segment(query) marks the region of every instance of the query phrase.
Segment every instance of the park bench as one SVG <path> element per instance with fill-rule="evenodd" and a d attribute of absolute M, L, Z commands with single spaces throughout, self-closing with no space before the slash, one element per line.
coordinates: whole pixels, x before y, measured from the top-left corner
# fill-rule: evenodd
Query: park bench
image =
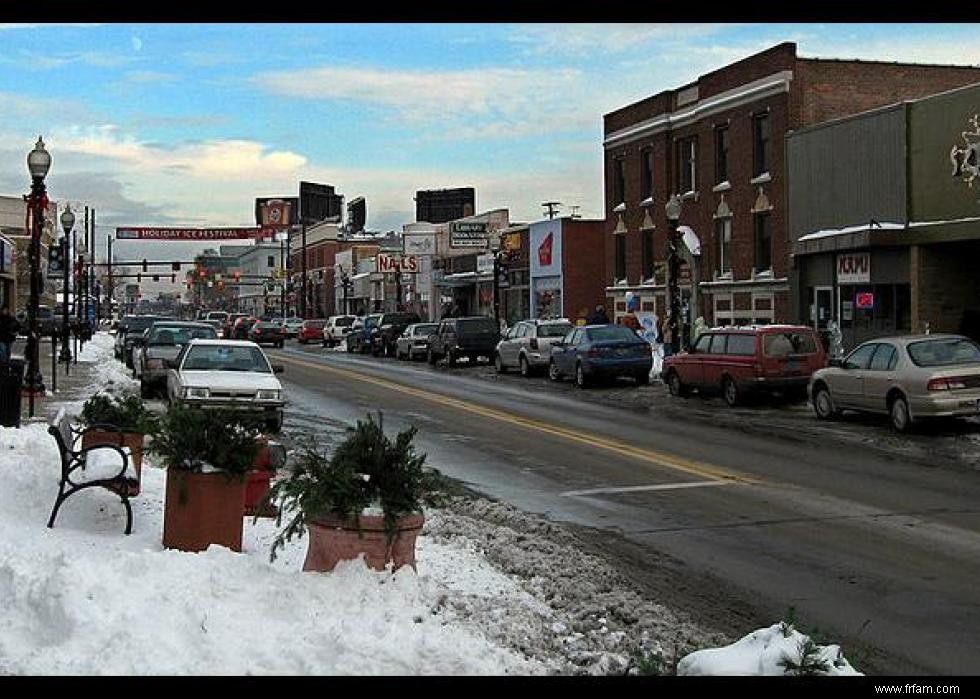
<path fill-rule="evenodd" d="M 81 444 L 80 438 L 86 431 L 97 429 L 119 432 L 118 426 L 102 424 L 94 425 L 80 431 L 73 427 L 63 408 L 55 417 L 49 420 L 49 432 L 57 442 L 61 459 L 61 476 L 58 495 L 48 523 L 48 528 L 53 528 L 58 511 L 64 501 L 76 493 L 91 487 L 103 487 L 118 495 L 125 506 L 127 519 L 125 534 L 130 535 L 132 528 L 132 509 L 129 501 L 130 481 L 138 477 L 132 462 L 129 448 L 122 446 L 122 436 L 120 432 L 120 444 L 101 444 L 75 449 L 76 442 Z"/>

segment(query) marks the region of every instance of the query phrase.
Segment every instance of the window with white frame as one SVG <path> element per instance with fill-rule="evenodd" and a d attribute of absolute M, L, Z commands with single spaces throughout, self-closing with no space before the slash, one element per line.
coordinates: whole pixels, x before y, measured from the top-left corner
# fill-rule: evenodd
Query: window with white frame
<path fill-rule="evenodd" d="M 731 249 L 732 227 L 732 218 L 729 217 L 715 219 L 716 237 L 716 270 L 718 277 L 732 277 L 732 272 Z"/>
<path fill-rule="evenodd" d="M 677 191 L 683 194 L 695 191 L 696 185 L 696 161 L 697 139 L 692 137 L 679 140 L 677 143 Z"/>

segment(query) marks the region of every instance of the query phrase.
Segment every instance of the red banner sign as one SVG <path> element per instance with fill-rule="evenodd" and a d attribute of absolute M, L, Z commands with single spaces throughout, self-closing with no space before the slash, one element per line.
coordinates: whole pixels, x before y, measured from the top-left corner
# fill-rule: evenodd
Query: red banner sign
<path fill-rule="evenodd" d="M 171 228 L 127 227 L 129 228 L 116 228 L 116 239 L 121 240 L 194 241 L 214 241 L 252 239 L 258 240 L 274 237 L 275 228 L 269 227 L 223 228 Z"/>

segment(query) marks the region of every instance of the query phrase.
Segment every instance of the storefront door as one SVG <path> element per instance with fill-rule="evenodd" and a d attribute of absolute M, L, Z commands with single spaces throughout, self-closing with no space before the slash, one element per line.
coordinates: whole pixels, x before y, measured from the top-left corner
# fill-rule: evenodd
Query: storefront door
<path fill-rule="evenodd" d="M 827 323 L 833 319 L 834 296 L 833 287 L 827 286 L 815 287 L 814 308 L 812 318 L 814 328 L 818 330 L 823 330 L 827 328 Z"/>

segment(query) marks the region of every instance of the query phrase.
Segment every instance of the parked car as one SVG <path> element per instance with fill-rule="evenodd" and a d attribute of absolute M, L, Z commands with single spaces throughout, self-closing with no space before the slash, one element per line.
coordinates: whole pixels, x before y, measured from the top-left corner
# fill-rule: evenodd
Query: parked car
<path fill-rule="evenodd" d="M 229 317 L 229 313 L 224 311 L 209 311 L 205 317 L 205 320 L 218 320 L 223 322 Z"/>
<path fill-rule="evenodd" d="M 346 336 L 352 329 L 357 316 L 349 315 L 337 315 L 328 318 L 323 330 L 323 347 L 333 346 L 345 340 Z"/>
<path fill-rule="evenodd" d="M 251 316 L 242 316 L 236 320 L 234 325 L 233 325 L 230 338 L 224 338 L 224 339 L 247 340 L 251 326 L 257 322 L 257 319 Z"/>
<path fill-rule="evenodd" d="M 242 313 L 230 313 L 221 325 L 221 337 L 225 339 L 232 339 L 233 331 L 235 323 L 237 322 L 239 318 L 248 317 L 250 314 Z"/>
<path fill-rule="evenodd" d="M 394 356 L 397 340 L 407 326 L 421 321 L 420 315 L 413 312 L 393 312 L 383 314 L 378 322 L 378 332 L 371 335 L 371 351 L 374 356 L 384 355 L 389 356 Z"/>
<path fill-rule="evenodd" d="M 435 332 L 430 336 L 427 357 L 429 364 L 434 365 L 441 359 L 445 358 L 449 366 L 454 366 L 460 357 L 466 357 L 475 364 L 480 356 L 491 358 L 500 339 L 499 327 L 493 318 L 486 316 L 461 317 L 441 320 Z"/>
<path fill-rule="evenodd" d="M 377 332 L 378 324 L 382 314 L 372 314 L 364 317 L 360 324 L 360 327 L 352 326 L 351 332 L 347 334 L 347 352 L 355 352 L 364 353 L 369 351 L 371 347 L 371 335 Z"/>
<path fill-rule="evenodd" d="M 193 339 L 217 339 L 217 331 L 210 322 L 156 321 L 146 332 L 146 342 L 134 349 L 134 374 L 139 378 L 142 398 L 151 397 L 156 390 L 165 388 L 168 370 L 167 361 L 175 359 L 182 347 Z"/>
<path fill-rule="evenodd" d="M 306 344 L 309 342 L 321 342 L 323 338 L 323 331 L 326 324 L 326 319 L 311 319 L 303 322 L 300 327 L 297 337 L 297 341 L 301 344 Z"/>
<path fill-rule="evenodd" d="M 573 327 L 572 323 L 566 319 L 542 319 L 518 322 L 508 330 L 495 349 L 494 360 L 497 373 L 504 373 L 510 368 L 519 368 L 522 375 L 526 377 L 530 375 L 536 370 L 546 370 L 550 362 L 552 344 L 562 340 Z"/>
<path fill-rule="evenodd" d="M 169 403 L 209 407 L 227 407 L 256 412 L 264 418 L 270 431 L 277 432 L 282 428 L 284 400 L 282 385 L 275 375 L 284 371 L 281 365 L 271 365 L 263 350 L 253 342 L 229 340 L 191 340 L 181 351 L 176 359 L 171 362 L 167 377 L 167 398 Z"/>
<path fill-rule="evenodd" d="M 653 358 L 650 344 L 641 338 L 626 325 L 603 324 L 573 327 L 562 340 L 551 345 L 551 356 L 549 362 L 549 378 L 557 382 L 567 376 L 572 376 L 579 387 L 585 388 L 597 378 L 614 378 L 625 376 L 634 378 L 639 385 L 648 385 Z"/>
<path fill-rule="evenodd" d="M 932 334 L 880 338 L 860 344 L 841 361 L 813 373 L 808 389 L 817 418 L 826 420 L 836 417 L 845 409 L 888 415 L 892 426 L 897 432 L 907 432 L 915 423 L 931 418 L 954 418 L 980 415 L 980 345 L 962 335 Z"/>
<path fill-rule="evenodd" d="M 714 328 L 701 335 L 691 350 L 664 358 L 662 376 L 672 395 L 685 397 L 693 387 L 702 393 L 719 392 L 730 407 L 739 404 L 748 395 L 778 391 L 794 398 L 805 399 L 807 385 L 813 372 L 827 365 L 823 345 L 814 329 L 806 326 L 780 325 L 762 325 Z"/>
<path fill-rule="evenodd" d="M 209 320 L 204 320 L 199 322 L 204 323 L 214 328 L 218 337 L 221 337 L 224 331 L 224 322 L 220 320 L 214 319 Z"/>
<path fill-rule="evenodd" d="M 427 356 L 429 336 L 438 329 L 438 323 L 415 323 L 407 327 L 397 339 L 395 354 L 398 359 L 406 359 L 411 360 L 415 359 L 416 355 Z"/>
<path fill-rule="evenodd" d="M 300 328 L 304 320 L 298 317 L 291 317 L 286 319 L 281 323 L 285 331 L 286 338 L 290 338 L 297 337 Z"/>
<path fill-rule="evenodd" d="M 283 348 L 286 337 L 283 327 L 270 321 L 256 321 L 250 327 L 248 331 L 248 339 L 259 345 L 264 344 L 271 344 L 279 348 Z"/>
<path fill-rule="evenodd" d="M 124 325 L 120 323 L 120 330 L 117 334 L 116 347 L 120 349 L 119 357 L 125 364 L 127 368 L 133 369 L 133 348 L 143 344 L 145 339 L 144 332 L 157 321 L 176 320 L 171 317 L 152 315 L 136 315 L 127 317 Z"/>

